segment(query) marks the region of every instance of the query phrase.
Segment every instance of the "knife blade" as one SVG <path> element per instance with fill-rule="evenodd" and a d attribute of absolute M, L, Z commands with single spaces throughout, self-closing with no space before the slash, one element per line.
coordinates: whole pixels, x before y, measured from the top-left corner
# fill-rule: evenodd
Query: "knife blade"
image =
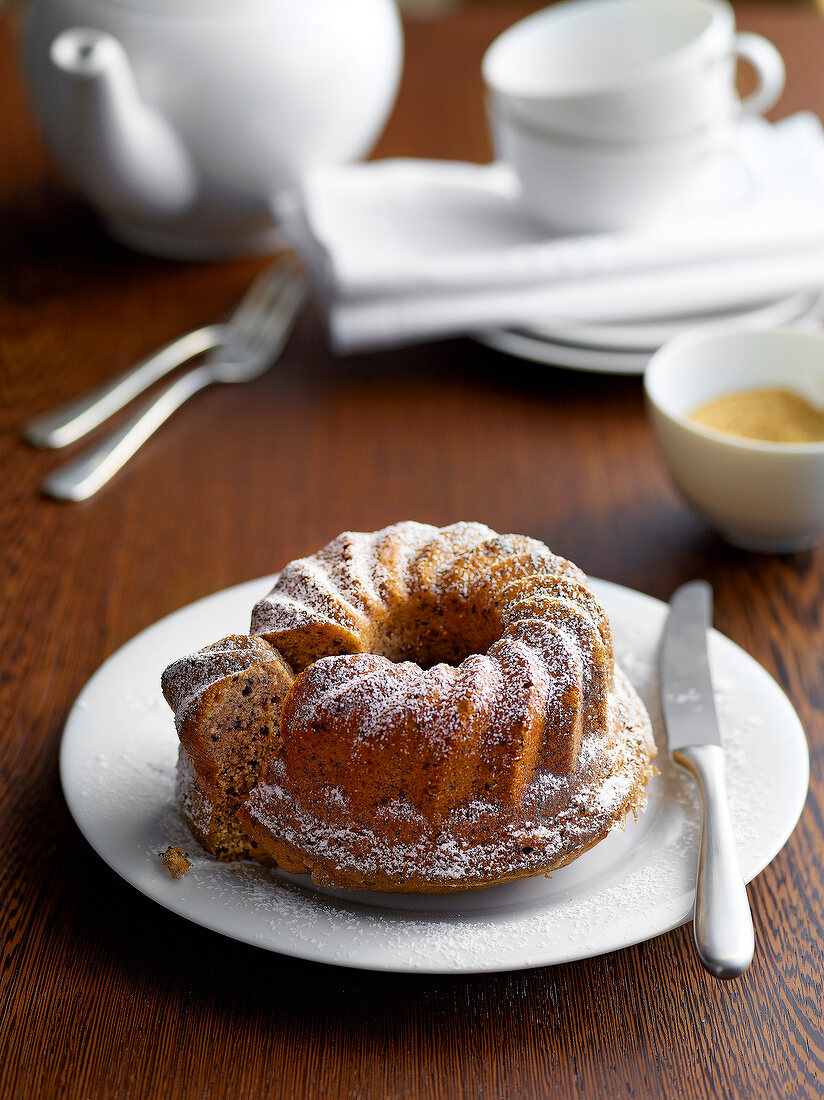
<path fill-rule="evenodd" d="M 706 641 L 712 622 L 712 589 L 707 582 L 697 581 L 683 585 L 673 594 L 662 639 L 659 661 L 661 700 L 669 751 L 674 762 L 689 772 L 698 785 L 701 797 L 702 817 L 693 926 L 694 941 L 703 966 L 717 978 L 733 978 L 745 972 L 752 960 L 755 939 L 745 884 L 740 871 L 726 796 L 724 762 Z"/>

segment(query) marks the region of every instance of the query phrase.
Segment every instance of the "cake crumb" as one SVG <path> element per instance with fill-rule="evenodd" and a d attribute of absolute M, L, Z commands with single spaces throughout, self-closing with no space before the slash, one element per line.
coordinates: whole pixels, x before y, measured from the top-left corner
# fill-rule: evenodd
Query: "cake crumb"
<path fill-rule="evenodd" d="M 166 850 L 159 854 L 162 861 L 173 878 L 177 879 L 186 875 L 192 864 L 186 857 L 180 847 L 176 845 L 170 845 Z"/>

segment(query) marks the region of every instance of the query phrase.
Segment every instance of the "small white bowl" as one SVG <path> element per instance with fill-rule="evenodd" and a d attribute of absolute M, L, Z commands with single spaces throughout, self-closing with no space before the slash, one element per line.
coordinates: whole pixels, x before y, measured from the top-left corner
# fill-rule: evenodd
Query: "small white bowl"
<path fill-rule="evenodd" d="M 732 331 L 710 334 L 685 334 L 665 344 L 650 360 L 644 378 L 648 416 L 673 481 L 690 504 L 730 543 L 748 550 L 786 554 L 813 545 L 824 532 L 824 443 L 772 443 L 733 436 L 700 425 L 688 415 L 705 403 L 724 394 L 762 388 L 792 388 L 818 407 L 824 407 L 824 335 L 786 329 L 767 331 Z"/>

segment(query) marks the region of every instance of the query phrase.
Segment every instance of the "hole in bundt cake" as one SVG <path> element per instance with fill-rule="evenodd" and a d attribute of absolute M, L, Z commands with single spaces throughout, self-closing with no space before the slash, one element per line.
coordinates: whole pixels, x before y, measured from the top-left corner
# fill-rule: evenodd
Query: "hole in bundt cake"
<path fill-rule="evenodd" d="M 460 604 L 456 602 L 449 606 L 439 603 L 416 602 L 398 607 L 391 616 L 378 625 L 372 652 L 395 662 L 412 661 L 426 670 L 442 663 L 456 667 L 473 654 L 485 654 L 498 638 L 501 625 L 488 614 L 483 614 L 474 603 Z"/>

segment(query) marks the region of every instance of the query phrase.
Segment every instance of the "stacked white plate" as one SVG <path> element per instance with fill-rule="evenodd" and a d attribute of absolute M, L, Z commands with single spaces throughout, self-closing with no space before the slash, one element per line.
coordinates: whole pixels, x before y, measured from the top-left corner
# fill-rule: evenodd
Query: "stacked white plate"
<path fill-rule="evenodd" d="M 538 363 L 576 370 L 624 375 L 641 375 L 650 357 L 663 343 L 685 331 L 738 325 L 750 328 L 770 328 L 788 326 L 806 328 L 818 327 L 822 298 L 816 293 L 802 292 L 777 300 L 755 303 L 746 309 L 712 314 L 688 315 L 620 323 L 558 323 L 526 329 L 491 329 L 475 335 L 482 344 L 516 357 Z"/>

